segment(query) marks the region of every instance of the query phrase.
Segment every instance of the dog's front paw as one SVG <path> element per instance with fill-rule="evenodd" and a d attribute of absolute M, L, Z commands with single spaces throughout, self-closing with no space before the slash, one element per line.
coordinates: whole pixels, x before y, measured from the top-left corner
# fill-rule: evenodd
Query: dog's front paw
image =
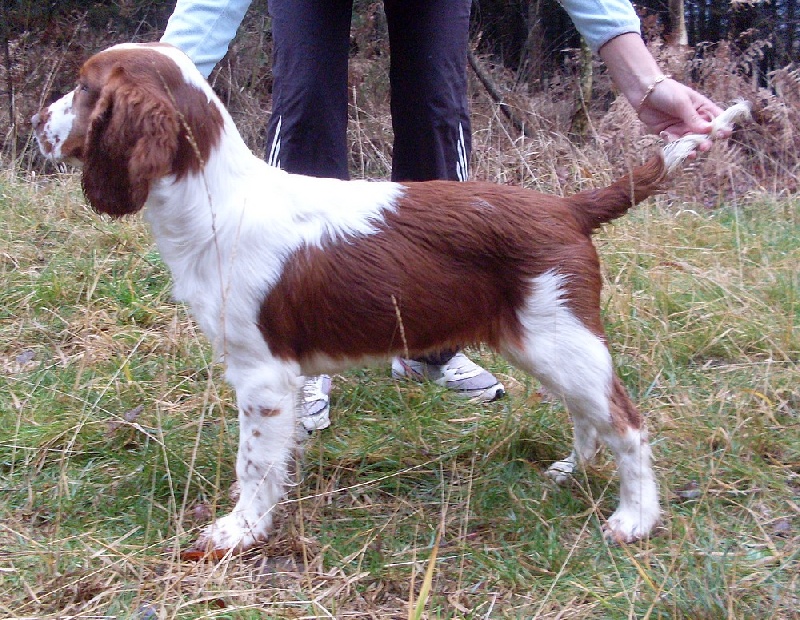
<path fill-rule="evenodd" d="M 235 512 L 217 520 L 205 528 L 191 547 L 181 553 L 182 559 L 195 561 L 200 560 L 219 560 L 229 553 L 239 553 L 248 549 L 266 538 L 268 526 L 255 526 L 248 523 L 246 518 L 240 513 Z"/>
<path fill-rule="evenodd" d="M 649 537 L 659 520 L 659 510 L 642 510 L 636 511 L 619 508 L 608 520 L 603 529 L 604 537 L 616 543 L 631 543 Z"/>

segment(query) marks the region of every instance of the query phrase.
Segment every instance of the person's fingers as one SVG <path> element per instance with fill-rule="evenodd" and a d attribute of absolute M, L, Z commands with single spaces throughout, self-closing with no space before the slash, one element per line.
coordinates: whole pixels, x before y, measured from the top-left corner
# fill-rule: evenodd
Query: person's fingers
<path fill-rule="evenodd" d="M 674 127 L 669 127 L 661 131 L 658 135 L 666 142 L 671 142 L 679 139 L 688 134 L 696 134 L 702 132 L 686 130 L 685 125 L 682 129 L 676 126 Z M 712 146 L 712 141 L 708 139 L 701 142 L 696 148 L 701 152 L 708 151 Z"/>
<path fill-rule="evenodd" d="M 710 134 L 713 128 L 711 121 L 722 113 L 721 109 L 708 99 L 687 86 L 673 80 L 667 80 L 660 84 L 643 104 L 639 112 L 640 118 L 652 133 L 666 132 L 668 138 L 673 140 L 687 134 Z M 721 138 L 725 133 L 720 133 Z"/>

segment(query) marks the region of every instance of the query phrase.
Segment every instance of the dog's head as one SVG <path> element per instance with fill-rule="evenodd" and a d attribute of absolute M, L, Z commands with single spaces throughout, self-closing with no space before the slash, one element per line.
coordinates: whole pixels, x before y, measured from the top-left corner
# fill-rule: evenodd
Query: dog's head
<path fill-rule="evenodd" d="M 162 44 L 124 44 L 107 49 L 89 58 L 81 68 L 76 89 L 33 116 L 32 125 L 42 154 L 49 159 L 83 164 L 82 185 L 88 200 L 96 211 L 116 216 L 137 212 L 144 204 L 154 181 L 170 175 L 179 178 L 202 168 L 221 136 L 223 120 L 210 89 L 188 59 L 175 48 Z"/>

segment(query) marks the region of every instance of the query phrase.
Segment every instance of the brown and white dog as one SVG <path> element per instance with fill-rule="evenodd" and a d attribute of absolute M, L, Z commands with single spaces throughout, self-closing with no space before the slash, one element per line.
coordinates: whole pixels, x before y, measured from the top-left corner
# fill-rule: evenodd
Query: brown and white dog
<path fill-rule="evenodd" d="M 332 372 L 396 354 L 416 355 L 456 345 L 486 343 L 564 399 L 574 423 L 574 449 L 567 458 L 552 465 L 547 473 L 558 481 L 566 481 L 579 463 L 591 460 L 603 442 L 616 457 L 620 479 L 620 504 L 604 526 L 608 536 L 626 542 L 647 536 L 659 520 L 659 499 L 644 422 L 613 370 L 600 315 L 601 273 L 591 233 L 655 191 L 667 173 L 663 153 L 608 187 L 562 198 L 519 188 L 476 182 L 401 183 L 329 180 L 289 174 L 262 161 L 248 150 L 227 111 L 188 58 L 175 48 L 161 44 L 123 44 L 93 55 L 81 68 L 77 89 L 35 115 L 32 121 L 42 153 L 50 159 L 81 162 L 83 191 L 95 210 L 118 217 L 144 209 L 160 251 L 173 276 L 175 297 L 186 302 L 226 367 L 226 377 L 237 392 L 240 432 L 236 471 L 241 494 L 232 511 L 205 528 L 193 550 L 215 554 L 249 548 L 268 535 L 275 505 L 283 498 L 289 460 L 296 440 L 296 399 L 303 375 Z"/>

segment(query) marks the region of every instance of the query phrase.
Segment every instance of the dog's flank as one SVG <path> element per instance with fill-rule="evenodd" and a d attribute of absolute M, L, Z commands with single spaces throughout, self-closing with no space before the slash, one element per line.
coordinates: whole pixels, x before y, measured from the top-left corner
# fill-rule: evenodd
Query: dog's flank
<path fill-rule="evenodd" d="M 604 443 L 613 451 L 620 471 L 620 505 L 604 526 L 608 536 L 626 542 L 649 535 L 659 519 L 658 495 L 643 419 L 614 372 L 600 314 L 601 273 L 590 233 L 662 187 L 667 169 L 687 154 L 657 156 L 608 187 L 561 198 L 514 187 L 471 182 L 390 183 L 321 179 L 292 175 L 264 163 L 247 149 L 226 109 L 186 56 L 170 46 L 129 44 L 112 48 L 90 58 L 82 68 L 78 90 L 33 117 L 36 135 L 44 156 L 84 161 L 83 184 L 89 201 L 96 210 L 118 216 L 144 209 L 160 251 L 174 278 L 176 296 L 186 302 L 226 366 L 226 377 L 236 390 L 239 413 L 239 447 L 236 470 L 240 493 L 232 511 L 205 528 L 188 556 L 245 549 L 264 539 L 270 531 L 273 509 L 284 495 L 296 430 L 296 399 L 303 374 L 334 370 L 395 354 L 412 355 L 453 345 L 485 342 L 564 399 L 575 425 L 573 452 L 550 468 L 549 475 L 562 483 Z"/>

